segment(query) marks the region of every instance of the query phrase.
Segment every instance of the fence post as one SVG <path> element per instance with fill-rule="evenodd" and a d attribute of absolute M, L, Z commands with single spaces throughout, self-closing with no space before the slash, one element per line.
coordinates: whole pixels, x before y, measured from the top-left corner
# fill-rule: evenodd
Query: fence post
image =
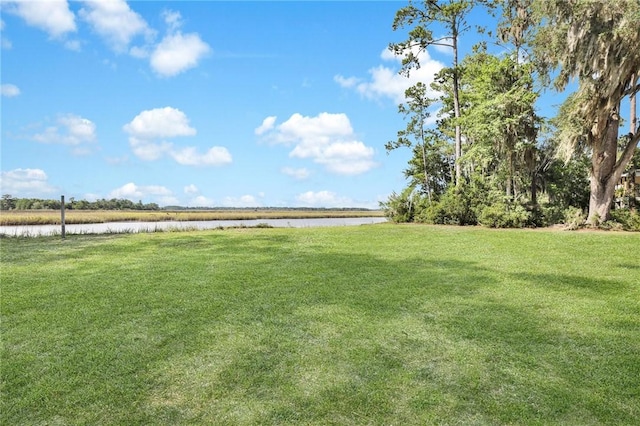
<path fill-rule="evenodd" d="M 65 204 L 64 195 L 62 195 L 61 198 L 61 233 L 62 239 L 65 239 Z"/>

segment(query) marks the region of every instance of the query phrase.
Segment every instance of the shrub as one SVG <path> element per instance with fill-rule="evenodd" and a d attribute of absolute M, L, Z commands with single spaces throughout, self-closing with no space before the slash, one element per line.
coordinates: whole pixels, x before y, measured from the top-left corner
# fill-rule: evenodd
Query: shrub
<path fill-rule="evenodd" d="M 419 199 L 419 196 L 415 196 L 413 192 L 413 188 L 409 187 L 404 190 L 399 194 L 394 192 L 391 194 L 386 202 L 380 202 L 380 206 L 383 210 L 387 219 L 396 223 L 401 223 L 412 222 L 414 218 L 416 201 Z"/>
<path fill-rule="evenodd" d="M 499 201 L 489 206 L 483 208 L 478 218 L 478 221 L 481 225 L 494 228 L 521 228 L 531 224 L 532 214 L 528 211 L 519 203 Z"/>
<path fill-rule="evenodd" d="M 612 222 L 618 224 L 622 230 L 640 232 L 640 214 L 637 210 L 629 209 L 616 209 L 611 211 L 610 216 L 611 216 L 611 220 L 607 222 Z M 606 226 L 612 226 L 611 223 Z"/>
<path fill-rule="evenodd" d="M 424 211 L 421 216 L 422 220 L 427 223 L 453 225 L 473 225 L 477 224 L 477 218 L 472 206 L 468 195 L 464 189 L 459 187 L 450 187 L 442 197 L 439 202 L 435 202 L 429 205 Z"/>
<path fill-rule="evenodd" d="M 564 223 L 568 229 L 573 230 L 583 227 L 586 219 L 583 210 L 576 207 L 570 207 L 565 210 L 564 217 Z"/>

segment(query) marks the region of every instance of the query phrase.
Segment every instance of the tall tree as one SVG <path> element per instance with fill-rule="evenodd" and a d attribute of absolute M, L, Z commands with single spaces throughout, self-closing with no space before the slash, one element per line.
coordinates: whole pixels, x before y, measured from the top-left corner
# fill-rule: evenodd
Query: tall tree
<path fill-rule="evenodd" d="M 506 196 L 511 199 L 521 191 L 521 180 L 529 178 L 534 167 L 531 163 L 536 141 L 537 130 L 539 121 L 534 108 L 538 95 L 533 89 L 533 79 L 530 64 L 518 64 L 516 55 L 499 57 L 487 53 L 483 47 L 479 47 L 474 54 L 467 57 L 463 62 L 463 75 L 462 82 L 465 104 L 461 122 L 465 130 L 465 136 L 469 139 L 470 147 L 463 157 L 463 162 L 473 164 L 475 169 L 487 174 L 493 175 L 504 191 Z"/>
<path fill-rule="evenodd" d="M 541 0 L 534 3 L 539 24 L 535 47 L 537 59 L 547 73 L 553 70 L 559 71 L 555 83 L 557 90 L 564 90 L 572 78 L 577 79 L 579 89 L 569 97 L 560 110 L 560 140 L 569 156 L 575 147 L 586 146 L 591 149 L 590 196 L 588 222 L 595 224 L 608 219 L 613 199 L 615 186 L 632 157 L 640 138 L 640 132 L 631 133 L 628 138 L 619 138 L 621 101 L 639 92 L 640 87 L 635 76 L 640 68 L 640 2 L 636 0 Z"/>
<path fill-rule="evenodd" d="M 451 48 L 453 55 L 451 76 L 453 89 L 454 117 L 458 120 L 461 115 L 459 95 L 459 36 L 469 28 L 465 19 L 475 4 L 475 0 L 426 0 L 417 4 L 410 0 L 408 5 L 398 10 L 393 23 L 393 29 L 397 30 L 406 26 L 412 27 L 408 34 L 408 39 L 399 43 L 392 43 L 389 47 L 395 54 L 403 57 L 402 73 L 409 74 L 410 70 L 420 67 L 419 58 L 419 53 L 426 50 L 429 46 L 443 46 Z M 462 175 L 462 170 L 458 160 L 462 155 L 462 136 L 460 124 L 456 120 L 455 127 L 455 158 L 456 182 L 460 182 Z M 434 25 L 443 25 L 448 33 L 441 37 L 434 37 L 432 30 Z"/>
<path fill-rule="evenodd" d="M 411 186 L 419 185 L 423 188 L 422 192 L 426 194 L 430 202 L 434 193 L 438 194 L 442 191 L 447 181 L 448 171 L 447 160 L 439 141 L 427 127 L 430 116 L 428 110 L 434 99 L 429 99 L 426 84 L 419 82 L 405 91 L 406 102 L 399 105 L 399 111 L 407 121 L 406 129 L 398 131 L 396 140 L 390 141 L 386 144 L 387 152 L 403 146 L 413 148 L 413 157 L 409 163 L 409 167 L 405 172 L 406 177 L 411 179 Z"/>

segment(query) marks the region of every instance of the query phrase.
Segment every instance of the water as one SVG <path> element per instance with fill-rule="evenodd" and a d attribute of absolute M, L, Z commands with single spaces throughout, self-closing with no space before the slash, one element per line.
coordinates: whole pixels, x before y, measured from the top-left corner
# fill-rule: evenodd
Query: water
<path fill-rule="evenodd" d="M 263 224 L 273 227 L 284 228 L 288 227 L 295 228 L 341 226 L 353 226 L 367 224 L 383 223 L 388 220 L 383 217 L 359 217 L 355 218 L 317 218 L 295 219 L 268 219 L 234 220 L 187 221 L 137 222 L 117 222 L 90 224 L 70 224 L 65 226 L 65 234 L 94 234 L 117 233 L 132 233 L 174 230 L 201 230 L 231 227 L 253 227 Z M 61 225 L 22 225 L 20 226 L 0 226 L 0 234 L 12 236 L 34 236 L 61 235 Z"/>

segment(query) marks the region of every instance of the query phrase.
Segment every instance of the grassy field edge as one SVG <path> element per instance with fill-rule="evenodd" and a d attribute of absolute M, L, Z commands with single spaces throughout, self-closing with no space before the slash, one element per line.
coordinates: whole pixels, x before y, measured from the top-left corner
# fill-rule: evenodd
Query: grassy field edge
<path fill-rule="evenodd" d="M 217 231 L 69 237 L 66 241 L 53 238 L 0 240 L 2 295 L 1 302 L 1 424 L 409 424 L 504 424 L 633 425 L 640 415 L 640 270 L 636 254 L 640 240 L 636 234 L 592 232 L 588 233 L 385 225 L 338 228 L 290 229 L 232 229 Z"/>

